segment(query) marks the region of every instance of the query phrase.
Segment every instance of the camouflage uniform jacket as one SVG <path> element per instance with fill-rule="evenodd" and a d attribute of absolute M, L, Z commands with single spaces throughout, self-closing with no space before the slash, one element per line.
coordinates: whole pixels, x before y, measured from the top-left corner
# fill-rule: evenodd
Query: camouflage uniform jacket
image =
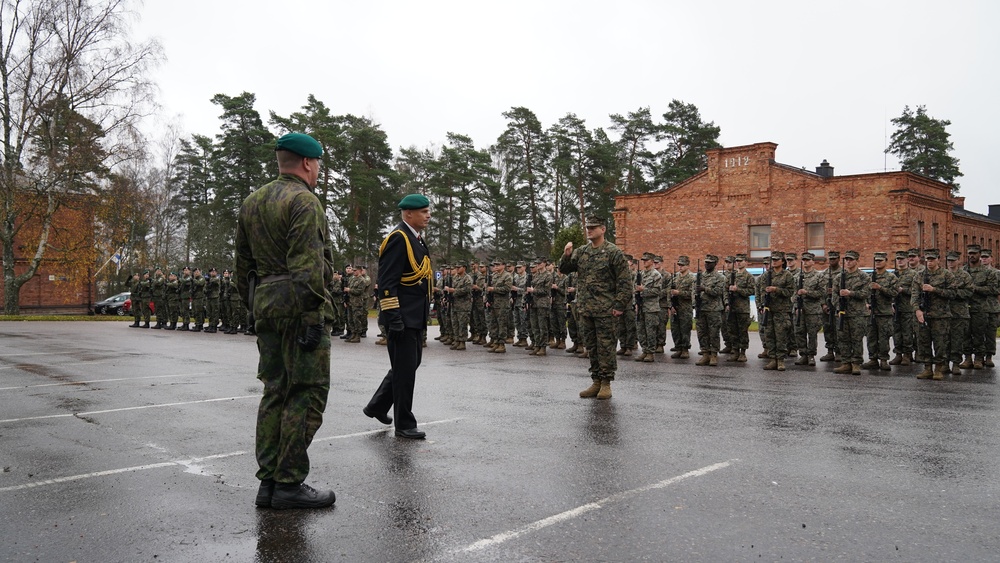
<path fill-rule="evenodd" d="M 689 272 L 686 274 L 679 272 L 674 279 L 674 287 L 679 293 L 676 297 L 677 307 L 679 311 L 690 311 L 693 306 L 693 300 L 696 277 L 694 273 Z"/>
<path fill-rule="evenodd" d="M 509 273 L 504 271 L 498 274 L 493 274 L 492 284 L 494 297 L 493 302 L 494 306 L 505 306 L 507 301 L 509 300 L 510 290 L 513 283 L 513 276 Z M 504 300 L 503 304 L 500 300 Z"/>
<path fill-rule="evenodd" d="M 992 298 L 987 301 L 987 312 L 1000 313 L 1000 298 L 998 298 L 998 294 L 994 294 Z M 1000 270 L 990 267 L 989 270 L 992 274 L 994 279 L 994 288 L 997 288 L 1000 292 Z"/>
<path fill-rule="evenodd" d="M 935 289 L 928 294 L 929 300 L 929 308 L 924 313 L 925 318 L 951 318 L 950 300 L 954 293 L 954 277 L 951 272 L 944 268 L 939 267 L 935 272 L 925 268 L 929 273 L 927 277 L 927 283 Z M 911 305 L 914 310 L 920 309 L 920 299 L 922 292 L 921 287 L 924 282 L 924 272 L 920 271 L 920 275 L 916 276 L 911 287 Z"/>
<path fill-rule="evenodd" d="M 566 292 L 568 281 L 568 276 L 561 273 L 556 270 L 552 273 L 553 283 L 556 287 L 551 289 L 552 303 L 552 308 L 560 307 L 565 309 L 566 299 Z"/>
<path fill-rule="evenodd" d="M 641 292 L 642 304 L 642 312 L 660 312 L 660 300 L 662 292 L 662 277 L 659 271 L 653 269 L 641 272 L 641 284 L 644 290 Z"/>
<path fill-rule="evenodd" d="M 474 303 L 477 299 L 482 302 L 483 290 L 485 286 L 486 274 L 478 272 L 478 268 L 469 274 L 473 286 L 475 286 L 472 290 L 472 296 Z"/>
<path fill-rule="evenodd" d="M 860 316 L 864 316 L 868 314 L 867 307 L 871 291 L 870 286 L 871 280 L 870 275 L 857 268 L 853 273 L 847 272 L 844 278 L 844 284 L 841 288 L 841 278 L 839 274 L 834 278 L 833 288 L 835 300 L 835 304 L 839 304 L 840 295 L 839 293 L 841 289 L 847 289 L 852 293 L 846 297 L 846 309 L 845 314 L 850 317 Z"/>
<path fill-rule="evenodd" d="M 973 283 L 970 273 L 961 268 L 958 268 L 952 272 L 954 279 L 954 294 L 950 300 L 950 306 L 952 318 L 965 319 L 970 319 L 969 301 L 973 293 Z"/>
<path fill-rule="evenodd" d="M 470 312 L 472 309 L 472 277 L 468 274 L 463 275 L 454 275 L 452 281 L 454 290 L 451 294 L 454 310 L 464 312 Z"/>
<path fill-rule="evenodd" d="M 543 271 L 539 273 L 533 274 L 532 285 L 534 291 L 532 292 L 533 300 L 533 307 L 543 308 L 547 309 L 551 308 L 552 303 L 551 294 L 551 286 L 553 282 L 553 278 L 551 273 Z"/>
<path fill-rule="evenodd" d="M 712 272 L 703 272 L 701 282 L 702 297 L 701 300 L 701 311 L 724 311 L 724 307 L 723 298 L 726 292 L 727 279 L 722 272 L 714 271 Z"/>
<path fill-rule="evenodd" d="M 212 277 L 210 276 L 206 283 L 206 296 L 210 299 L 219 299 L 221 292 L 221 278 L 217 277 Z"/>
<path fill-rule="evenodd" d="M 186 299 L 190 299 L 192 295 L 193 279 L 189 276 L 185 276 L 179 280 L 179 293 L 182 300 Z"/>
<path fill-rule="evenodd" d="M 159 300 L 166 299 L 167 294 L 166 289 L 166 278 L 162 276 L 158 276 L 152 279 L 152 295 L 154 300 Z"/>
<path fill-rule="evenodd" d="M 659 298 L 659 302 L 661 310 L 669 309 L 671 305 L 671 297 L 670 290 L 671 288 L 672 274 L 661 270 L 660 272 L 661 276 L 661 292 Z"/>
<path fill-rule="evenodd" d="M 914 311 L 911 305 L 911 290 L 914 278 L 917 274 L 916 270 L 910 267 L 901 270 L 897 269 L 895 273 L 897 277 L 897 288 L 899 288 L 899 296 L 895 302 L 900 313 L 911 313 Z"/>
<path fill-rule="evenodd" d="M 874 314 L 877 316 L 891 316 L 894 314 L 893 307 L 893 300 L 896 294 L 896 288 L 899 281 L 892 272 L 887 270 L 880 274 L 876 272 L 867 275 L 871 278 L 874 274 L 874 282 L 882 286 L 880 290 L 870 290 L 876 292 L 875 305 L 876 303 Z"/>
<path fill-rule="evenodd" d="M 180 290 L 180 279 L 176 280 L 168 281 L 165 284 L 165 290 L 168 298 L 179 298 Z"/>
<path fill-rule="evenodd" d="M 836 290 L 834 289 L 840 277 L 840 273 L 843 268 L 842 266 L 835 269 L 831 267 L 825 270 L 825 280 L 827 283 L 827 288 L 832 289 L 832 293 L 827 293 L 828 303 L 832 310 L 837 311 L 839 298 L 836 294 Z"/>
<path fill-rule="evenodd" d="M 973 294 L 969 302 L 969 310 L 972 312 L 993 312 L 994 308 L 990 302 L 996 302 L 998 293 L 1000 295 L 1000 281 L 996 275 L 996 271 L 981 264 L 976 267 L 971 267 L 967 270 L 971 277 Z"/>
<path fill-rule="evenodd" d="M 139 284 L 139 294 L 140 300 L 149 301 L 151 300 L 153 295 L 152 284 L 152 279 L 143 279 Z"/>
<path fill-rule="evenodd" d="M 333 306 L 327 289 L 332 279 L 333 261 L 328 240 L 329 234 L 323 207 L 304 181 L 292 175 L 282 174 L 275 180 L 250 194 L 244 201 L 239 212 L 236 237 L 236 257 L 237 285 L 240 296 L 248 296 L 247 273 L 255 270 L 261 278 L 271 275 L 288 275 L 291 279 L 262 284 L 256 288 L 254 303 L 246 303 L 258 319 L 281 318 L 299 318 L 303 326 L 317 325 L 324 320 L 333 321 Z"/>
<path fill-rule="evenodd" d="M 193 278 L 192 283 L 192 298 L 197 299 L 205 297 L 205 292 L 207 283 L 205 277 L 200 275 Z"/>
<path fill-rule="evenodd" d="M 623 311 L 631 300 L 634 278 L 630 276 L 629 267 L 621 250 L 611 243 L 606 241 L 600 246 L 595 248 L 591 242 L 582 248 L 574 249 L 571 255 L 562 257 L 559 267 L 560 271 L 566 274 L 578 271 L 577 286 L 577 311 L 584 315 L 594 317 L 605 317 L 612 316 L 612 310 Z"/>
<path fill-rule="evenodd" d="M 524 302 L 524 298 L 527 280 L 527 274 L 522 274 L 512 273 L 512 283 L 511 287 L 517 289 L 517 291 L 513 292 L 514 298 L 513 305 L 520 308 Z"/>
<path fill-rule="evenodd" d="M 729 290 L 730 275 L 725 273 L 726 283 L 727 301 L 731 311 L 739 313 L 750 313 L 749 297 L 755 293 L 755 281 L 753 275 L 744 270 L 742 271 L 737 271 L 735 277 L 735 284 L 738 289 L 734 292 Z"/>
<path fill-rule="evenodd" d="M 797 286 L 797 279 L 787 270 L 782 269 L 781 271 L 774 270 L 771 274 L 770 284 L 768 284 L 768 272 L 764 272 L 761 276 L 762 303 L 758 306 L 763 307 L 763 300 L 768 300 L 768 308 L 773 313 L 790 313 L 792 310 L 792 301 L 790 298 L 794 293 Z M 767 286 L 777 287 L 776 291 L 772 292 L 768 299 L 768 294 L 764 291 Z"/>
<path fill-rule="evenodd" d="M 823 314 L 823 305 L 825 301 L 827 293 L 826 277 L 822 272 L 813 271 L 804 273 L 803 278 L 803 288 L 806 292 L 803 296 L 803 313 L 809 315 L 814 315 Z"/>
<path fill-rule="evenodd" d="M 348 282 L 349 296 L 349 306 L 358 309 L 364 308 L 365 303 L 365 299 L 368 293 L 368 283 L 364 275 L 352 275 Z"/>

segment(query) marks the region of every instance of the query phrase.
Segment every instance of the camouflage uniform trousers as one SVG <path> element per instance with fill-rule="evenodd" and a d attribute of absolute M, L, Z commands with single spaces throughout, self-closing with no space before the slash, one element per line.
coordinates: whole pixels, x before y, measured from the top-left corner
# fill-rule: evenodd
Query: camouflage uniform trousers
<path fill-rule="evenodd" d="M 140 299 L 137 303 L 133 303 L 133 309 L 137 309 L 138 314 L 136 315 L 137 321 L 141 318 L 147 324 L 150 320 L 151 313 L 148 301 Z"/>
<path fill-rule="evenodd" d="M 469 340 L 468 328 L 472 313 L 472 310 L 467 311 L 457 310 L 453 312 L 453 335 L 455 340 L 458 341 L 465 342 Z"/>
<path fill-rule="evenodd" d="M 838 327 L 838 349 L 842 357 L 842 361 L 846 363 L 857 364 L 863 363 L 864 347 L 864 338 L 867 334 L 869 323 L 869 315 L 845 315 L 843 328 Z"/>
<path fill-rule="evenodd" d="M 528 319 L 528 315 L 523 306 L 512 307 L 513 317 L 513 326 L 516 330 L 518 339 L 527 339 L 530 333 L 530 324 Z"/>
<path fill-rule="evenodd" d="M 568 314 L 566 315 L 567 319 L 567 326 L 569 337 L 575 345 L 580 342 L 579 325 L 577 318 L 576 304 L 570 304 Z"/>
<path fill-rule="evenodd" d="M 232 317 L 232 311 L 233 305 L 231 301 L 224 298 L 219 300 L 219 307 L 220 311 L 219 313 L 222 324 L 226 327 L 230 327 L 230 320 Z"/>
<path fill-rule="evenodd" d="M 178 322 L 185 324 L 189 323 L 191 319 L 190 302 L 191 304 L 190 298 L 179 298 L 179 306 L 177 313 Z"/>
<path fill-rule="evenodd" d="M 631 307 L 627 307 L 620 319 L 618 325 L 618 337 L 621 349 L 635 349 L 638 344 L 638 337 L 636 325 L 636 314 L 635 309 Z"/>
<path fill-rule="evenodd" d="M 735 350 L 747 350 L 749 345 L 749 327 L 751 323 L 749 312 L 744 312 L 734 311 L 726 315 L 724 322 L 724 326 L 728 326 L 730 337 L 729 345 Z"/>
<path fill-rule="evenodd" d="M 637 319 L 637 325 L 638 339 L 644 353 L 653 353 L 657 345 L 657 332 L 660 320 L 660 316 L 658 311 L 650 312 L 639 311 Z"/>
<path fill-rule="evenodd" d="M 567 331 L 566 306 L 563 304 L 553 304 L 549 318 L 550 323 L 549 328 L 549 334 L 551 338 L 555 338 L 558 341 L 565 341 Z"/>
<path fill-rule="evenodd" d="M 532 305 L 529 310 L 529 317 L 531 336 L 531 345 L 538 347 L 547 347 L 549 338 L 549 322 L 550 308 L 545 308 Z"/>
<path fill-rule="evenodd" d="M 893 340 L 894 346 L 893 350 L 896 354 L 905 355 L 913 354 L 916 326 L 916 319 L 913 311 L 898 310 L 898 321 L 894 323 L 894 329 Z"/>
<path fill-rule="evenodd" d="M 797 333 L 794 321 L 794 314 L 790 312 L 786 314 L 789 318 L 789 322 L 787 326 L 787 331 L 786 339 L 788 343 L 788 352 L 792 351 L 796 349 L 798 340 Z"/>
<path fill-rule="evenodd" d="M 720 329 L 721 329 L 722 341 L 726 347 L 735 348 L 734 339 L 731 324 L 727 322 L 728 312 L 723 311 L 723 320 Z"/>
<path fill-rule="evenodd" d="M 659 318 L 659 323 L 656 338 L 657 338 L 656 343 L 658 348 L 666 346 L 667 324 L 668 325 L 670 318 L 670 314 L 669 309 L 665 308 L 661 305 L 661 309 L 658 314 Z"/>
<path fill-rule="evenodd" d="M 818 349 L 818 332 L 823 328 L 824 314 L 810 314 L 802 313 L 801 318 L 802 326 L 796 328 L 796 345 L 800 356 L 807 356 L 816 357 Z"/>
<path fill-rule="evenodd" d="M 203 325 L 205 321 L 206 305 L 206 300 L 203 296 L 199 298 L 194 298 L 192 304 L 192 314 L 195 325 L 199 326 Z"/>
<path fill-rule="evenodd" d="M 671 324 L 671 333 L 675 348 L 679 350 L 689 350 L 691 346 L 691 333 L 693 326 L 693 318 L 691 309 L 682 307 L 677 310 L 676 316 Z"/>
<path fill-rule="evenodd" d="M 701 311 L 698 315 L 696 326 L 699 345 L 700 349 L 706 352 L 717 354 L 720 349 L 720 334 L 722 326 L 722 311 Z"/>
<path fill-rule="evenodd" d="M 470 320 L 471 332 L 473 335 L 480 336 L 485 336 L 487 333 L 486 312 L 481 297 L 474 297 Z"/>
<path fill-rule="evenodd" d="M 970 311 L 968 338 L 963 346 L 963 351 L 967 354 L 973 354 L 980 356 L 987 353 L 988 345 L 988 340 L 993 340 L 995 350 L 995 339 L 996 329 L 994 325 L 992 334 L 989 333 L 992 313 L 984 311 Z"/>
<path fill-rule="evenodd" d="M 168 298 L 166 303 L 165 320 L 172 323 L 176 323 L 180 310 L 180 300 L 179 296 L 173 296 Z"/>
<path fill-rule="evenodd" d="M 961 363 L 965 345 L 968 340 L 966 336 L 969 330 L 970 318 L 961 318 L 951 317 L 949 325 L 949 350 L 950 352 L 949 357 L 950 361 Z"/>
<path fill-rule="evenodd" d="M 349 326 L 349 332 L 352 334 L 360 337 L 363 333 L 367 331 L 368 317 L 368 311 L 364 308 L 366 307 L 358 305 L 360 306 L 352 306 L 350 310 L 351 314 L 351 318 Z"/>
<path fill-rule="evenodd" d="M 493 305 L 488 312 L 490 322 L 489 333 L 492 337 L 492 340 L 497 342 L 502 341 L 511 336 L 510 313 L 510 309 L 509 300 L 504 300 L 506 303 L 500 303 L 498 299 Z"/>
<path fill-rule="evenodd" d="M 950 318 L 925 318 L 927 325 L 918 325 L 918 348 L 925 356 L 923 363 L 943 364 L 948 362 Z"/>
<path fill-rule="evenodd" d="M 877 315 L 875 318 L 875 325 L 873 328 L 869 316 L 869 321 L 867 333 L 867 346 L 869 359 L 888 360 L 890 351 L 889 342 L 890 335 L 892 335 L 894 327 L 892 315 Z"/>
<path fill-rule="evenodd" d="M 582 342 L 589 354 L 590 367 L 589 372 L 593 380 L 614 380 L 617 366 L 616 348 L 619 318 L 611 316 L 596 317 L 581 315 L 578 320 Z"/>
<path fill-rule="evenodd" d="M 768 315 L 767 323 L 761 330 L 764 336 L 764 346 L 768 352 L 768 357 L 772 359 L 782 359 L 787 355 L 789 347 L 788 336 L 790 333 L 791 318 L 789 314 L 782 312 L 773 312 Z"/>
<path fill-rule="evenodd" d="M 258 377 L 265 385 L 258 412 L 256 432 L 256 456 L 259 467 L 257 479 L 273 479 L 277 482 L 295 484 L 305 481 L 310 469 L 307 449 L 321 424 L 327 401 L 330 385 L 330 337 L 324 332 L 317 349 L 312 352 L 304 352 L 295 341 L 302 330 L 298 319 L 283 318 L 279 319 L 259 319 L 256 323 L 258 349 L 260 354 Z"/>
<path fill-rule="evenodd" d="M 152 302 L 153 306 L 153 312 L 157 318 L 157 322 L 160 323 L 167 321 L 167 315 L 168 311 L 165 299 L 158 298 L 154 298 Z"/>
<path fill-rule="evenodd" d="M 829 313 L 824 313 L 823 317 L 823 328 L 825 347 L 828 352 L 836 352 L 839 350 L 838 341 L 838 322 L 836 315 L 832 315 Z"/>
<path fill-rule="evenodd" d="M 1000 313 L 990 313 L 988 320 L 989 320 L 988 331 L 986 342 L 986 354 L 992 356 L 996 354 L 997 339 L 996 338 L 997 330 L 1000 325 Z"/>
<path fill-rule="evenodd" d="M 208 327 L 215 327 L 218 325 L 219 317 L 219 299 L 213 298 L 206 298 L 207 304 Z"/>

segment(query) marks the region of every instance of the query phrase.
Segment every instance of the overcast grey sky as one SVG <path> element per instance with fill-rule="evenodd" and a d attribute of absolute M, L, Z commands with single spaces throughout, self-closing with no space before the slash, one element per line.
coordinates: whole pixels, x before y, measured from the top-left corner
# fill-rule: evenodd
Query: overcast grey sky
<path fill-rule="evenodd" d="M 883 154 L 891 118 L 901 115 L 904 106 L 926 105 L 930 116 L 953 122 L 949 128 L 963 175 L 959 180 L 967 209 L 986 214 L 988 204 L 1000 202 L 989 153 L 1000 124 L 997 69 L 1000 52 L 1000 2 L 952 0 L 802 2 L 544 1 L 366 1 L 147 0 L 134 34 L 137 38 L 157 37 L 169 60 L 154 74 L 161 90 L 162 121 L 179 123 L 183 133 L 217 134 L 220 109 L 208 101 L 216 93 L 254 92 L 264 121 L 271 109 L 285 116 L 299 109 L 312 93 L 338 114 L 369 115 L 384 128 L 393 147 L 440 145 L 448 131 L 469 135 L 481 149 L 493 144 L 506 125 L 501 113 L 516 105 L 532 109 L 546 128 L 570 111 L 593 127 L 609 127 L 609 113 L 625 113 L 646 106 L 659 118 L 673 98 L 697 105 L 704 120 L 720 125 L 723 146 L 775 141 L 778 162 L 812 169 L 826 158 L 840 175 L 899 169 L 895 158 Z"/>

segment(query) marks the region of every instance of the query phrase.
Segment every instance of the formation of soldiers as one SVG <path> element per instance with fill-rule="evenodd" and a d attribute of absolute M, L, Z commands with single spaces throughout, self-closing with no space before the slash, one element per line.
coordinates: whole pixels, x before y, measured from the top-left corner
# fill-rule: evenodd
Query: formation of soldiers
<path fill-rule="evenodd" d="M 786 371 L 786 359 L 795 358 L 794 366 L 815 366 L 817 361 L 838 363 L 834 373 L 860 375 L 862 370 L 889 371 L 894 366 L 924 365 L 917 378 L 940 379 L 970 370 L 994 367 L 997 328 L 1000 321 L 1000 271 L 993 267 L 991 251 L 970 244 L 965 255 L 953 249 L 943 257 L 938 249 L 897 251 L 892 265 L 886 252 L 878 252 L 864 266 L 857 251 L 835 252 L 816 257 L 813 253 L 773 252 L 764 259 L 764 272 L 755 276 L 747 270 L 748 256 L 739 254 L 722 259 L 710 253 L 693 265 L 689 256 L 679 256 L 670 271 L 663 267 L 663 257 L 646 252 L 637 260 L 627 255 L 635 278 L 633 300 L 618 323 L 618 356 L 635 356 L 635 362 L 653 362 L 665 352 L 668 327 L 672 337 L 671 359 L 690 359 L 692 329 L 696 328 L 701 366 L 718 366 L 720 353 L 730 362 L 747 362 L 752 314 L 756 311 L 766 370 Z M 549 349 L 562 349 L 585 358 L 588 352 L 578 343 L 575 316 L 577 288 L 572 275 L 562 275 L 549 259 L 510 263 L 498 258 L 489 263 L 463 262 L 443 266 L 434 291 L 434 305 L 441 328 L 440 342 L 457 351 L 466 350 L 469 343 L 486 346 L 491 353 L 505 353 L 508 345 L 526 348 L 532 356 L 546 356 Z M 824 332 L 825 354 L 820 355 L 818 332 Z M 567 334 L 574 345 L 566 348 Z"/>
<path fill-rule="evenodd" d="M 373 305 L 375 294 L 375 285 L 372 279 L 368 274 L 366 264 L 346 265 L 344 272 L 335 272 L 333 278 L 333 284 L 330 289 L 332 296 L 341 296 L 341 303 L 334 302 L 335 319 L 333 323 L 332 336 L 339 336 L 348 343 L 360 343 L 362 338 L 367 337 L 369 311 Z M 377 343 L 385 345 L 385 340 L 382 336 Z"/>
<path fill-rule="evenodd" d="M 231 270 L 225 269 L 220 277 L 216 268 L 210 268 L 205 276 L 199 267 L 184 267 L 179 274 L 173 270 L 164 276 L 164 268 L 133 274 L 130 287 L 131 308 L 134 319 L 131 328 L 157 329 L 215 333 L 235 334 L 239 333 L 254 334 L 253 329 L 247 323 L 247 311 L 237 291 Z M 155 310 L 156 325 L 149 325 Z"/>

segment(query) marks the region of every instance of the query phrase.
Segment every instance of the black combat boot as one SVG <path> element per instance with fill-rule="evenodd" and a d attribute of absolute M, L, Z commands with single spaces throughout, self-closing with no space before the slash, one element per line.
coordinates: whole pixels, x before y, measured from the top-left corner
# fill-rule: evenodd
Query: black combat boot
<path fill-rule="evenodd" d="M 130 328 L 138 328 L 141 326 L 137 318 L 132 325 L 129 325 Z"/>
<path fill-rule="evenodd" d="M 167 330 L 172 330 L 170 331 L 176 330 L 176 321 L 172 321 L 168 323 L 168 325 L 164 328 Z"/>
<path fill-rule="evenodd" d="M 141 327 L 145 329 L 150 329 L 150 323 L 149 321 L 145 321 L 144 325 Z"/>
<path fill-rule="evenodd" d="M 202 332 L 203 329 L 201 324 L 196 324 L 195 326 L 191 328 L 191 331 L 194 332 Z"/>
<path fill-rule="evenodd" d="M 189 326 L 189 322 L 185 321 L 182 326 L 177 330 L 182 331 L 188 331 L 190 330 Z"/>

